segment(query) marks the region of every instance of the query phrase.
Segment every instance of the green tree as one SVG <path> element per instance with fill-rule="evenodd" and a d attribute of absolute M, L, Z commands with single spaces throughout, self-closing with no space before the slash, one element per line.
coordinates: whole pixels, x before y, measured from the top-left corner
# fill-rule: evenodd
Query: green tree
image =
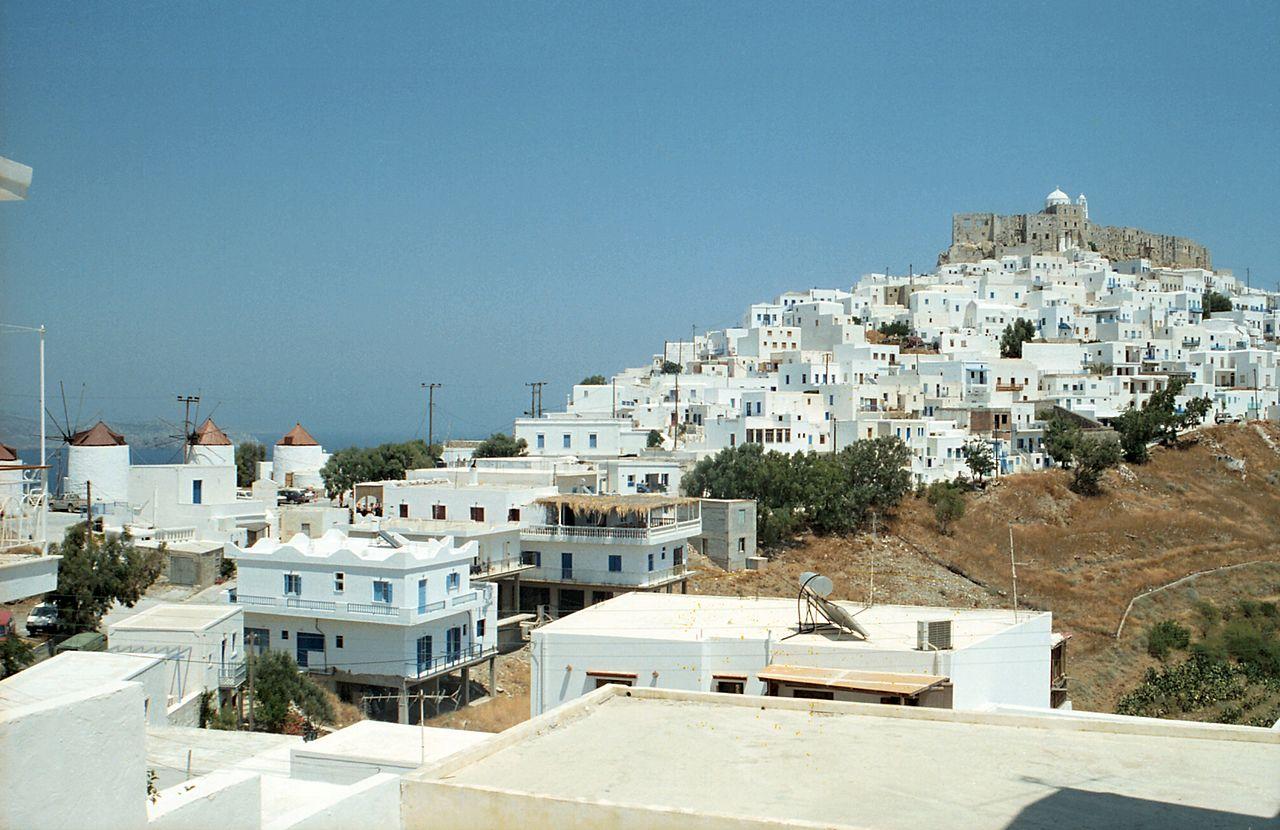
<path fill-rule="evenodd" d="M 593 386 L 600 386 L 608 384 L 606 378 L 600 374 L 596 374 L 585 377 L 578 385 Z"/>
<path fill-rule="evenodd" d="M 1079 426 L 1065 416 L 1059 413 L 1054 415 L 1046 422 L 1043 435 L 1043 444 L 1045 452 L 1057 463 L 1064 467 L 1069 464 L 1076 447 L 1082 436 L 1082 431 Z"/>
<path fill-rule="evenodd" d="M 649 448 L 660 448 L 663 446 L 664 440 L 661 432 L 655 429 L 651 429 L 648 433 L 646 446 Z"/>
<path fill-rule="evenodd" d="M 964 514 L 966 506 L 963 488 L 951 482 L 945 481 L 938 481 L 930 484 L 926 491 L 926 499 L 933 508 L 939 531 L 942 535 L 947 535 L 953 522 L 961 518 Z"/>
<path fill-rule="evenodd" d="M 985 440 L 974 440 L 965 444 L 961 449 L 966 465 L 976 480 L 978 485 L 982 486 L 986 477 L 994 473 L 996 466 L 994 454 L 991 447 Z"/>
<path fill-rule="evenodd" d="M 237 444 L 234 455 L 237 473 L 237 487 L 250 487 L 257 478 L 257 463 L 266 460 L 266 446 L 253 440 Z"/>
<path fill-rule="evenodd" d="M 494 433 L 488 438 L 481 442 L 472 454 L 474 458 L 514 457 L 525 455 L 527 448 L 527 443 L 524 438 L 516 439 L 509 435 L 502 433 Z"/>
<path fill-rule="evenodd" d="M 1230 312 L 1234 306 L 1231 301 L 1227 296 L 1215 291 L 1210 291 L 1204 296 L 1203 307 L 1204 317 L 1207 318 L 1213 313 Z"/>
<path fill-rule="evenodd" d="M 131 608 L 162 572 L 164 559 L 163 551 L 137 548 L 128 533 L 104 537 L 100 534 L 86 535 L 85 525 L 81 523 L 68 528 L 62 542 L 51 545 L 50 553 L 62 557 L 59 563 L 57 585 L 53 600 L 58 609 L 60 627 L 67 633 L 97 630 L 105 613 L 115 601 Z"/>
<path fill-rule="evenodd" d="M 335 452 L 320 471 L 329 497 L 337 497 L 347 492 L 357 483 L 363 482 L 404 479 L 406 470 L 437 467 L 442 451 L 438 444 L 429 446 L 421 438 L 401 443 L 388 443 L 370 448 L 349 447 Z"/>
<path fill-rule="evenodd" d="M 1036 331 L 1034 324 L 1030 321 L 1022 318 L 1018 318 L 1005 328 L 1000 339 L 1001 356 L 1005 358 L 1021 358 L 1023 343 L 1034 339 Z"/>
<path fill-rule="evenodd" d="M 35 662 L 35 655 L 31 645 L 14 633 L 0 640 L 0 679 L 15 674 Z"/>
<path fill-rule="evenodd" d="M 1114 438 L 1094 435 L 1086 435 L 1079 439 L 1072 453 L 1072 480 L 1069 488 L 1079 494 L 1089 496 L 1097 495 L 1101 492 L 1100 481 L 1105 470 L 1118 465 L 1123 452 L 1120 445 Z"/>
<path fill-rule="evenodd" d="M 679 374 L 682 370 L 682 366 L 675 362 L 663 359 L 660 370 L 662 374 Z"/>
<path fill-rule="evenodd" d="M 292 704 L 311 720 L 330 724 L 334 717 L 332 704 L 321 688 L 307 676 L 301 673 L 295 660 L 284 651 L 268 650 L 262 654 L 249 657 L 254 661 L 254 681 L 252 693 L 256 728 L 261 731 L 272 732 L 283 731 Z"/>
<path fill-rule="evenodd" d="M 1173 620 L 1163 620 L 1151 626 L 1146 636 L 1148 654 L 1164 661 L 1171 649 L 1186 649 L 1190 643 L 1190 630 Z"/>
<path fill-rule="evenodd" d="M 877 330 L 882 335 L 889 339 L 898 338 L 904 338 L 910 335 L 910 327 L 908 323 L 904 321 L 891 322 L 881 323 Z"/>
<path fill-rule="evenodd" d="M 1183 407 L 1179 408 L 1176 399 L 1189 382 L 1186 377 L 1174 377 L 1161 389 L 1152 394 L 1139 409 L 1132 405 L 1112 421 L 1112 425 L 1120 436 L 1120 440 L 1126 461 L 1133 463 L 1144 463 L 1149 457 L 1147 445 L 1154 440 L 1168 446 L 1175 443 L 1179 432 L 1201 423 L 1211 408 L 1211 401 L 1208 397 L 1193 398 Z"/>

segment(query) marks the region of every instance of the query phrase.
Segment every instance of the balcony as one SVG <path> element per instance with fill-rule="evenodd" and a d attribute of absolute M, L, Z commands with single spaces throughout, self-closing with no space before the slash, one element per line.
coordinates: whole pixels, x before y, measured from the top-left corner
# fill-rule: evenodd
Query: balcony
<path fill-rule="evenodd" d="M 385 603 L 365 603 L 312 600 L 295 597 L 275 597 L 231 593 L 227 596 L 231 603 L 245 606 L 247 610 L 256 610 L 268 613 L 307 617 L 316 617 L 409 625 L 426 621 L 438 616 L 443 616 L 471 603 L 491 601 L 493 590 L 482 583 L 479 590 L 413 607 L 402 607 Z"/>
<path fill-rule="evenodd" d="M 678 540 L 701 534 L 701 519 L 683 521 L 667 520 L 643 527 L 611 527 L 539 524 L 522 528 L 522 537 L 533 540 L 581 541 L 632 544 L 652 544 Z"/>
<path fill-rule="evenodd" d="M 689 570 L 686 562 L 662 568 L 643 572 L 572 567 L 566 568 L 557 566 L 540 568 L 530 576 L 530 580 L 597 586 L 613 586 L 639 588 L 650 588 L 678 581 L 686 576 Z"/>
<path fill-rule="evenodd" d="M 480 661 L 496 654 L 497 650 L 496 646 L 485 647 L 479 642 L 462 649 L 437 655 L 419 656 L 417 663 L 417 680 L 425 679 L 431 676 Z"/>
<path fill-rule="evenodd" d="M 219 666 L 219 687 L 224 689 L 235 688 L 243 684 L 246 680 L 247 664 L 244 660 L 232 663 L 225 663 Z"/>

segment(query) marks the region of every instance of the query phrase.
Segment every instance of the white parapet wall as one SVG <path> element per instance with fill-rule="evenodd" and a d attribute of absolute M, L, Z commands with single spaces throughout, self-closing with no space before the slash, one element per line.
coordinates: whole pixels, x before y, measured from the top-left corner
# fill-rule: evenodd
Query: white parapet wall
<path fill-rule="evenodd" d="M 241 770 L 229 770 L 198 777 L 162 791 L 148 807 L 149 830 L 199 830 L 203 828 L 225 827 L 240 830 L 262 830 L 261 800 L 261 778 L 257 773 Z"/>

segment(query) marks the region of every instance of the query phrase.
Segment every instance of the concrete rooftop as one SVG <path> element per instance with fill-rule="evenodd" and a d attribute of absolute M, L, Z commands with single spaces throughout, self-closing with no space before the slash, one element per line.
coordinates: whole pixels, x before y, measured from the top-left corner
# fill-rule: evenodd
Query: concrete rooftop
<path fill-rule="evenodd" d="M 412 726 L 368 720 L 353 724 L 312 742 L 293 748 L 293 756 L 310 756 L 336 760 L 368 762 L 372 764 L 387 763 L 403 766 L 416 767 L 424 763 L 434 763 L 458 751 L 484 742 L 494 737 L 493 733 L 486 733 L 443 728 Z"/>
<path fill-rule="evenodd" d="M 111 630 L 154 630 L 177 631 L 200 631 L 241 612 L 239 607 L 222 604 L 172 603 L 164 603 L 147 608 L 127 618 L 111 624 Z"/>
<path fill-rule="evenodd" d="M 1124 723 L 723 695 L 608 687 L 501 735 L 497 740 L 408 776 L 405 794 L 425 805 L 445 787 L 463 789 L 451 802 L 464 812 L 475 787 L 525 795 L 515 800 L 530 816 L 550 814 L 547 799 L 615 805 L 601 809 L 680 811 L 755 819 L 790 825 L 916 830 L 925 827 L 985 830 L 993 829 L 1270 827 L 1280 809 L 1280 733 L 1260 729 L 1129 719 Z M 457 815 L 446 826 L 463 826 Z"/>
<path fill-rule="evenodd" d="M 119 653 L 67 651 L 40 662 L 0 682 L 0 704 L 21 705 L 99 687 L 110 682 L 130 680 L 162 659 L 161 657 Z"/>

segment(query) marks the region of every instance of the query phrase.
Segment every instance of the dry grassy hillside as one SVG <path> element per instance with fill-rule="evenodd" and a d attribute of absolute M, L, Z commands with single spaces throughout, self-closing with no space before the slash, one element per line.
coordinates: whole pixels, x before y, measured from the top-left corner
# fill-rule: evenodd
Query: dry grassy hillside
<path fill-rule="evenodd" d="M 892 523 L 888 539 L 810 539 L 778 556 L 764 573 L 728 574 L 704 572 L 694 580 L 693 590 L 705 593 L 794 595 L 795 577 L 802 570 L 821 570 L 836 579 L 838 597 L 861 600 L 867 597 L 873 561 L 878 601 L 959 605 L 1010 605 L 1009 526 L 1013 523 L 1021 606 L 1054 611 L 1057 629 L 1072 633 L 1072 696 L 1081 708 L 1111 710 L 1117 697 L 1137 681 L 1149 660 L 1141 650 L 1141 638 L 1155 602 L 1172 615 L 1193 598 L 1270 597 L 1280 592 L 1280 541 L 1280 429 L 1270 423 L 1211 427 L 1187 438 L 1179 449 L 1154 449 L 1151 463 L 1108 471 L 1103 496 L 1085 499 L 1069 491 L 1067 473 L 1051 471 L 1012 476 L 968 499 L 966 515 L 953 526 L 951 536 L 939 535 L 930 507 L 921 499 L 909 499 Z M 1131 597 L 1198 571 L 1254 561 L 1264 562 L 1204 577 L 1139 602 L 1120 642 L 1114 637 Z M 1220 455 L 1245 460 L 1244 471 L 1232 470 Z"/>

